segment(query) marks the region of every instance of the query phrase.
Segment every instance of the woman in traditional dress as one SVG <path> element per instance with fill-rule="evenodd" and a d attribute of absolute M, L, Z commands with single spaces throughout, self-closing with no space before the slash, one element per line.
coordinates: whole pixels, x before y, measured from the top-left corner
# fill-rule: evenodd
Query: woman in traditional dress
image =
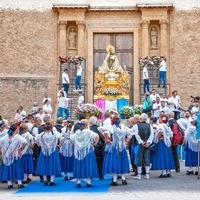
<path fill-rule="evenodd" d="M 122 185 L 127 185 L 127 182 L 125 177 L 125 173 L 129 173 L 129 164 L 128 157 L 126 149 L 126 142 L 128 142 L 132 136 L 131 130 L 123 124 L 121 124 L 120 119 L 118 116 L 114 116 L 112 120 L 113 127 L 112 142 L 110 139 L 108 132 L 105 131 L 104 134 L 106 139 L 105 144 L 106 142 L 103 169 L 103 174 L 108 174 L 112 173 L 113 175 L 113 179 L 111 185 L 116 186 L 118 185 L 117 180 L 117 174 L 121 174 L 122 180 Z M 127 137 L 127 141 L 125 142 L 126 137 Z"/>
<path fill-rule="evenodd" d="M 12 124 L 8 130 L 8 134 L 1 138 L 0 139 L 0 147 L 2 154 L 2 160 L 3 162 L 0 171 L 0 180 L 5 181 L 7 181 L 8 185 L 8 189 L 12 189 L 13 187 L 12 181 L 13 181 L 17 180 L 18 184 L 18 188 L 22 188 L 25 186 L 22 184 L 23 176 L 24 178 L 23 170 L 21 162 L 21 152 L 24 148 L 27 143 L 27 141 L 17 133 L 19 133 L 19 128 L 16 124 Z"/>
<path fill-rule="evenodd" d="M 21 135 L 24 139 L 26 139 L 27 144 L 26 145 L 22 152 L 21 151 L 22 159 L 21 157 L 23 170 L 24 172 L 24 176 L 23 183 L 28 183 L 32 180 L 29 178 L 29 174 L 33 174 L 34 172 L 33 155 L 33 150 L 34 140 L 32 135 L 28 131 L 28 127 L 25 123 L 21 123 L 20 125 L 20 129 Z"/>
<path fill-rule="evenodd" d="M 86 187 L 90 187 L 92 186 L 91 182 L 91 178 L 97 178 L 98 176 L 98 172 L 95 154 L 94 150 L 94 146 L 96 146 L 99 140 L 99 138 L 98 134 L 88 129 L 88 120 L 84 119 L 80 121 L 80 129 L 75 132 L 74 134 L 70 136 L 70 138 L 74 143 L 74 157 L 75 155 L 74 162 L 74 168 L 73 175 L 77 180 L 77 187 L 80 188 L 81 186 L 81 179 L 86 179 L 87 185 L 86 183 Z"/>
<path fill-rule="evenodd" d="M 166 116 L 163 116 L 162 121 L 160 119 L 160 124 L 158 124 L 157 129 L 155 135 L 154 143 L 157 145 L 156 150 L 153 154 L 150 147 L 151 157 L 151 170 L 162 170 L 162 172 L 160 176 L 158 177 L 163 178 L 171 177 L 171 173 L 170 171 L 171 169 L 175 169 L 175 167 L 172 150 L 171 147 L 171 138 L 173 135 L 173 134 L 169 126 L 166 125 L 167 119 L 166 121 Z"/>
<path fill-rule="evenodd" d="M 190 175 L 194 174 L 193 167 L 197 167 L 198 165 L 198 155 L 197 142 L 198 142 L 196 138 L 197 131 L 196 126 L 196 121 L 191 121 L 191 125 L 186 129 L 185 136 L 185 149 L 186 153 L 185 158 L 185 166 L 190 168 L 188 170 L 186 173 L 186 175 Z M 195 173 L 196 174 L 198 174 L 197 169 Z"/>
<path fill-rule="evenodd" d="M 72 140 L 71 141 L 70 137 L 73 133 L 72 128 L 72 124 L 68 123 L 63 129 L 62 127 L 62 131 L 61 133 L 63 138 L 65 138 L 61 140 L 60 147 L 60 154 L 61 168 L 63 174 L 64 172 L 64 180 L 72 180 L 73 178 L 73 173 L 74 155 L 74 146 Z"/>
<path fill-rule="evenodd" d="M 61 138 L 61 134 L 55 130 L 50 122 L 46 122 L 45 126 L 44 127 L 45 131 L 40 134 L 37 135 L 36 139 L 37 143 L 41 146 L 41 151 L 39 156 L 36 170 L 36 174 L 41 175 L 43 175 L 44 183 L 45 186 L 50 185 L 48 186 L 52 186 L 56 185 L 54 181 L 55 177 L 56 176 L 61 174 L 61 170 L 59 154 L 57 147 L 58 140 Z M 50 181 L 48 184 L 47 178 L 48 174 L 50 177 Z"/>

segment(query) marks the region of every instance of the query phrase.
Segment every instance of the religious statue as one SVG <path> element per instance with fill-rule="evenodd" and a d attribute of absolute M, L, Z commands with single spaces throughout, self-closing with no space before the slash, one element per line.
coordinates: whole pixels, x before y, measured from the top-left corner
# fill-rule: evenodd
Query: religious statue
<path fill-rule="evenodd" d="M 153 48 L 157 48 L 157 38 L 158 36 L 157 31 L 155 27 L 152 27 L 151 30 L 150 34 L 151 44 L 152 49 Z"/>
<path fill-rule="evenodd" d="M 107 54 L 101 66 L 100 66 L 98 71 L 96 72 L 95 73 L 95 82 L 94 84 L 95 98 L 101 98 L 109 100 L 121 99 L 122 98 L 129 99 L 129 93 L 130 87 L 129 80 L 129 75 L 127 71 L 125 66 L 123 71 L 123 69 L 120 65 L 117 57 L 115 53 L 115 48 L 111 45 L 110 45 L 106 48 Z"/>
<path fill-rule="evenodd" d="M 109 72 L 112 73 L 110 72 L 117 73 L 122 73 L 123 71 L 122 67 L 120 65 L 117 57 L 115 53 L 115 48 L 111 45 L 109 45 L 106 50 L 107 52 L 107 54 L 105 59 L 102 65 L 102 66 L 99 67 L 99 71 L 104 74 Z"/>
<path fill-rule="evenodd" d="M 76 38 L 77 34 L 75 30 L 75 28 L 71 28 L 69 32 L 68 38 L 69 42 L 69 48 L 76 48 Z"/>

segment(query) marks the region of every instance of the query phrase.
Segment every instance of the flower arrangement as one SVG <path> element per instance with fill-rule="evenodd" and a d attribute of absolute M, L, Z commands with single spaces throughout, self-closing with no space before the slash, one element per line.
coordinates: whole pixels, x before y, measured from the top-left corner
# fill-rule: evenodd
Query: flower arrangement
<path fill-rule="evenodd" d="M 116 88 L 106 88 L 104 92 L 105 95 L 117 95 L 121 94 L 119 90 Z"/>
<path fill-rule="evenodd" d="M 133 106 L 123 106 L 120 110 L 120 114 L 127 118 L 133 117 L 135 114 L 141 114 L 141 111 L 139 106 L 137 105 Z"/>
<path fill-rule="evenodd" d="M 70 56 L 62 57 L 64 56 L 59 56 L 59 61 L 62 63 L 67 63 L 65 62 L 72 63 L 79 63 L 77 62 L 82 61 L 85 59 L 82 57 L 78 56 L 72 57 L 74 56 Z"/>
<path fill-rule="evenodd" d="M 87 103 L 88 104 L 84 104 L 79 107 L 76 107 L 74 110 L 76 114 L 80 114 L 83 113 L 87 114 L 91 116 L 98 116 L 102 114 L 102 110 L 98 107 L 96 105 Z"/>
<path fill-rule="evenodd" d="M 155 65 L 158 66 L 160 62 L 161 58 L 161 57 L 165 59 L 165 57 L 161 56 L 160 57 L 156 56 L 151 56 L 153 57 L 147 56 L 143 58 L 141 57 L 139 58 L 139 62 L 138 62 L 140 66 L 140 67 L 144 67 L 145 64 L 151 65 Z"/>

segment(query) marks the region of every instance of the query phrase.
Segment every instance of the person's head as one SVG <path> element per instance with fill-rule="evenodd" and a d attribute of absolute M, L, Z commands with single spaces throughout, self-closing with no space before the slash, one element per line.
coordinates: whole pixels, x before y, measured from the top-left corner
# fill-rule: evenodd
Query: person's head
<path fill-rule="evenodd" d="M 162 108 L 165 107 L 165 101 L 163 99 L 161 102 L 161 106 Z"/>
<path fill-rule="evenodd" d="M 38 102 L 34 101 L 33 103 L 33 107 L 38 107 Z"/>
<path fill-rule="evenodd" d="M 174 113 L 175 112 L 171 111 L 167 114 L 168 119 L 174 118 Z"/>
<path fill-rule="evenodd" d="M 39 108 L 38 111 L 39 114 L 43 114 L 43 108 Z"/>
<path fill-rule="evenodd" d="M 44 127 L 45 131 L 51 131 L 53 129 L 53 125 L 52 124 L 49 120 L 48 122 L 46 122 Z"/>
<path fill-rule="evenodd" d="M 67 73 L 68 71 L 68 69 L 66 67 L 64 70 L 64 73 Z"/>
<path fill-rule="evenodd" d="M 97 123 L 97 118 L 94 116 L 93 116 L 89 118 L 89 124 L 92 125 L 96 125 Z"/>
<path fill-rule="evenodd" d="M 16 111 L 19 115 L 20 114 L 22 110 L 21 109 L 17 109 Z"/>
<path fill-rule="evenodd" d="M 185 117 L 187 118 L 191 117 L 191 111 L 189 110 L 188 109 L 185 113 Z"/>
<path fill-rule="evenodd" d="M 64 91 L 64 86 L 62 86 L 64 85 L 60 86 L 60 90 L 63 91 Z"/>
<path fill-rule="evenodd" d="M 177 91 L 175 89 L 172 93 L 172 96 L 175 97 L 176 97 L 177 93 Z"/>
<path fill-rule="evenodd" d="M 112 124 L 118 126 L 119 126 L 121 120 L 120 120 L 119 116 L 115 115 L 114 115 L 112 119 Z"/>
<path fill-rule="evenodd" d="M 146 122 L 148 118 L 147 114 L 143 113 L 140 115 L 140 121 L 142 122 Z"/>
<path fill-rule="evenodd" d="M 129 120 L 131 124 L 132 125 L 133 125 L 137 124 L 140 120 L 140 115 L 136 114 L 134 116 L 129 119 Z"/>
<path fill-rule="evenodd" d="M 59 95 L 60 97 L 64 97 L 64 92 L 62 91 L 60 91 Z"/>
<path fill-rule="evenodd" d="M 110 112 L 108 111 L 106 111 L 104 115 L 105 118 L 110 118 Z"/>
<path fill-rule="evenodd" d="M 88 120 L 86 119 L 82 119 L 80 122 L 80 130 L 84 130 L 84 129 L 88 128 Z"/>
<path fill-rule="evenodd" d="M 160 97 L 156 97 L 156 103 L 160 103 Z"/>
<path fill-rule="evenodd" d="M 51 118 L 49 115 L 45 115 L 43 118 L 44 123 L 49 122 Z"/>
<path fill-rule="evenodd" d="M 86 119 L 86 117 L 87 117 L 85 113 L 80 113 L 79 116 L 79 121 L 84 120 L 82 119 Z"/>
<path fill-rule="evenodd" d="M 28 127 L 25 123 L 21 123 L 20 126 L 20 132 L 23 133 L 24 133 L 28 131 Z"/>
<path fill-rule="evenodd" d="M 154 89 L 153 88 L 151 92 L 154 96 L 156 94 L 156 90 Z"/>
<path fill-rule="evenodd" d="M 79 94 L 80 97 L 82 95 L 82 91 L 79 91 L 78 95 Z"/>
<path fill-rule="evenodd" d="M 45 105 L 50 105 L 51 102 L 47 99 L 45 99 L 44 104 Z"/>
<path fill-rule="evenodd" d="M 27 117 L 26 117 L 29 122 L 34 122 L 34 116 L 32 114 L 28 114 Z"/>
<path fill-rule="evenodd" d="M 61 125 L 62 125 L 63 121 L 63 118 L 62 117 L 58 117 L 56 121 L 56 124 Z"/>
<path fill-rule="evenodd" d="M 10 137 L 14 135 L 18 134 L 19 130 L 19 126 L 18 126 L 15 124 L 11 124 L 9 129 L 7 133 Z"/>
<path fill-rule="evenodd" d="M 35 124 L 38 126 L 39 126 L 43 123 L 42 122 L 41 118 L 37 117 L 35 120 Z"/>

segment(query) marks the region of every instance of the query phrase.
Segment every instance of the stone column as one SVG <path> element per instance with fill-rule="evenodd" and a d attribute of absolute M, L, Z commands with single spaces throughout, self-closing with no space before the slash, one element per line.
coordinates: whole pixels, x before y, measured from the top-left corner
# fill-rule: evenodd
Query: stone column
<path fill-rule="evenodd" d="M 78 29 L 78 37 L 77 44 L 78 56 L 83 56 L 84 58 L 84 48 L 85 42 L 84 44 L 85 40 L 85 25 L 84 21 L 78 21 L 76 22 Z"/>
<path fill-rule="evenodd" d="M 66 56 L 67 54 L 67 21 L 60 21 L 59 24 L 59 55 L 62 56 Z"/>
<path fill-rule="evenodd" d="M 168 38 L 167 31 L 168 24 L 167 20 L 160 20 L 160 44 L 161 44 L 160 49 L 160 55 L 167 57 L 168 53 L 168 49 L 167 36 Z"/>
<path fill-rule="evenodd" d="M 150 21 L 146 20 L 143 20 L 141 21 L 142 25 L 142 57 L 148 56 L 149 54 L 149 25 Z"/>

